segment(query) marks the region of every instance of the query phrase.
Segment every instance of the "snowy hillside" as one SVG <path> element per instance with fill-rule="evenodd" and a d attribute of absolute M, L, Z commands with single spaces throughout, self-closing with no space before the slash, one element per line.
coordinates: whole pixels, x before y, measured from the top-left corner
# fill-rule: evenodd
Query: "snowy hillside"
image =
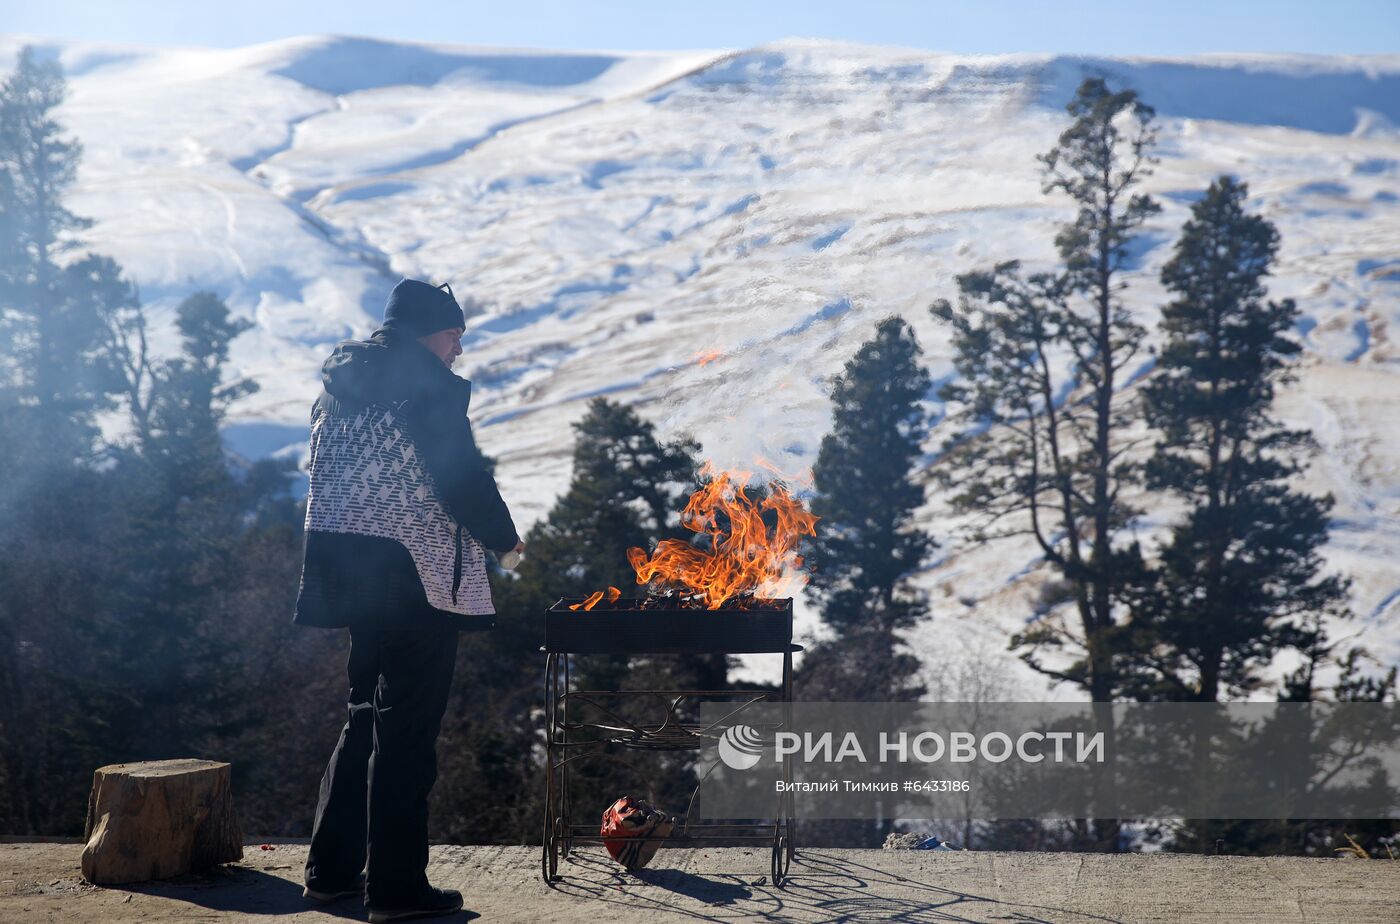
<path fill-rule="evenodd" d="M 1147 187 L 1165 206 L 1145 239 L 1131 300 L 1151 326 L 1162 294 L 1155 278 L 1193 199 L 1217 173 L 1237 173 L 1283 236 L 1280 266 L 1270 294 L 1299 300 L 1308 363 L 1280 409 L 1289 421 L 1312 427 L 1324 446 L 1307 483 L 1336 495 L 1338 526 L 1328 559 L 1355 577 L 1353 634 L 1392 662 L 1400 657 L 1400 355 L 1387 336 L 1400 311 L 1400 57 L 1217 56 L 1171 60 L 964 56 L 794 41 L 737 53 L 571 54 L 310 37 L 235 50 L 137 48 L 0 37 L 0 67 L 28 40 L 63 59 L 73 91 L 60 116 L 87 150 L 73 209 L 96 219 L 88 240 L 128 268 L 159 317 L 194 288 L 212 288 L 258 327 L 235 344 L 234 365 L 264 384 L 228 435 L 243 453 L 300 452 L 320 361 L 332 341 L 372 330 L 389 287 L 403 274 L 447 282 L 477 302 L 458 369 L 476 382 L 473 416 L 483 448 L 497 457 L 506 496 L 526 524 L 542 514 L 567 481 L 572 423 L 595 394 L 633 402 L 667 434 L 691 431 L 720 464 L 745 465 L 759 451 L 790 471 L 809 466 L 830 417 L 823 386 L 885 314 L 900 313 L 917 328 L 935 377 L 948 373 L 948 350 L 925 308 L 936 297 L 952 297 L 955 274 L 1011 257 L 1044 262 L 1067 206 L 1041 194 L 1035 154 L 1047 150 L 1066 121 L 1062 107 L 1087 73 L 1136 88 L 1159 112 L 1161 162 Z M 964 548 L 950 538 L 923 580 L 933 590 L 934 616 L 912 639 L 932 665 L 978 655 L 1006 665 L 1005 636 L 1028 617 L 1040 578 L 1031 547 Z M 941 538 L 952 524 L 933 495 L 927 521 Z M 1042 683 L 1013 667 L 1024 695 L 1041 696 Z"/>

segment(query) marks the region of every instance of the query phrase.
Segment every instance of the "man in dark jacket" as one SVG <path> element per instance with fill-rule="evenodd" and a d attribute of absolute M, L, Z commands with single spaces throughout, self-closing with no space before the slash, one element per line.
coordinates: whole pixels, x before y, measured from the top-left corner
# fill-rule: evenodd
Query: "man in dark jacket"
<path fill-rule="evenodd" d="M 390 294 L 382 327 L 366 341 L 342 341 L 322 367 L 324 391 L 313 406 L 304 564 L 295 622 L 301 625 L 351 629 L 349 716 L 323 777 L 306 869 L 306 896 L 324 901 L 363 891 L 372 923 L 448 913 L 462 907 L 460 893 L 432 888 L 427 881 L 427 797 L 436 778 L 435 742 L 449 693 L 459 629 L 491 628 L 494 616 L 484 553 L 524 550 L 487 463 L 475 445 L 467 415 L 471 385 L 449 369 L 460 352 L 465 317 L 449 289 L 405 278 Z"/>

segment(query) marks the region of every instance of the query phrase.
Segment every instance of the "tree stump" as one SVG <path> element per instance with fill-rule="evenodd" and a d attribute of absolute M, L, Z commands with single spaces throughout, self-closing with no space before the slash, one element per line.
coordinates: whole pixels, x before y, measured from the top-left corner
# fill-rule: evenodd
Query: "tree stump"
<path fill-rule="evenodd" d="M 109 765 L 96 771 L 90 797 L 81 865 L 84 878 L 93 883 L 107 885 L 166 878 L 242 859 L 242 838 L 232 802 L 229 763 L 189 759 Z"/>

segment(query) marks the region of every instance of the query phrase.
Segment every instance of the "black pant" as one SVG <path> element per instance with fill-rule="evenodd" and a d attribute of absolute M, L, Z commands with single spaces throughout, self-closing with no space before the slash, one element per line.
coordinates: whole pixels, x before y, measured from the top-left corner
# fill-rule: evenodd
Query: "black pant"
<path fill-rule="evenodd" d="M 388 907 L 412 905 L 426 890 L 428 796 L 437 776 L 435 745 L 447 701 L 455 663 L 457 630 L 435 627 L 420 629 L 352 629 L 348 670 L 350 683 L 349 716 L 323 776 L 306 869 L 306 884 L 325 892 L 353 886 L 362 868 L 366 871 L 366 901 L 371 904 Z"/>

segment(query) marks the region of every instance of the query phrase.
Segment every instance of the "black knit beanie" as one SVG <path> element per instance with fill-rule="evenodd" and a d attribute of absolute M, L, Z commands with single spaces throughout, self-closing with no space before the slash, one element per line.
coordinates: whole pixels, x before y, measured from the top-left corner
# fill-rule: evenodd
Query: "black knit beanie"
<path fill-rule="evenodd" d="M 464 314 L 447 285 L 436 287 L 425 282 L 405 278 L 394 287 L 386 303 L 382 328 L 415 337 L 427 336 L 442 330 L 465 327 Z"/>

